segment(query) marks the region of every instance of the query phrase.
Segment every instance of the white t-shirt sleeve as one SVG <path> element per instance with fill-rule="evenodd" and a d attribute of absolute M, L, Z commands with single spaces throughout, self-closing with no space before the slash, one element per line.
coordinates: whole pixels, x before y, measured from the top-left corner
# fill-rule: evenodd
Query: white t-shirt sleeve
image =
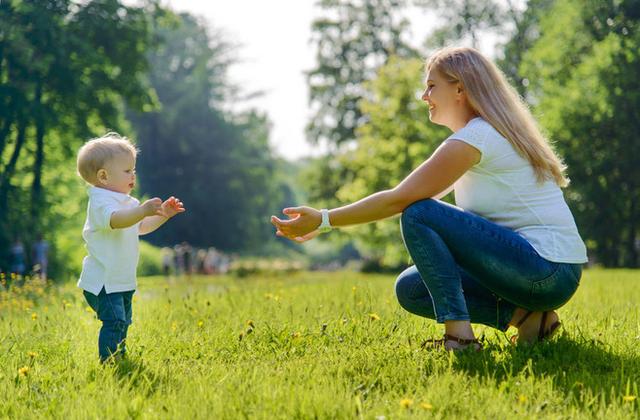
<path fill-rule="evenodd" d="M 483 161 L 487 152 L 487 146 L 486 141 L 487 137 L 486 132 L 483 128 L 480 122 L 472 121 L 471 123 L 449 136 L 445 141 L 449 141 L 456 140 L 465 142 L 478 150 L 481 154 L 480 162 Z"/>
<path fill-rule="evenodd" d="M 92 225 L 97 230 L 111 230 L 112 228 L 110 224 L 111 215 L 121 208 L 116 200 L 110 197 L 94 197 L 90 203 L 91 207 Z"/>

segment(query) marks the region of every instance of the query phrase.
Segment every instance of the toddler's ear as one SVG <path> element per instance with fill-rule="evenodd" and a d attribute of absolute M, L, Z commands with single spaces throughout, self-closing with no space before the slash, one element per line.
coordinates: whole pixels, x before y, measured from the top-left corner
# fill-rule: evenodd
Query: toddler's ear
<path fill-rule="evenodd" d="M 102 168 L 103 169 L 99 169 L 96 175 L 96 177 L 99 183 L 104 183 L 107 181 L 108 175 L 106 169 Z"/>

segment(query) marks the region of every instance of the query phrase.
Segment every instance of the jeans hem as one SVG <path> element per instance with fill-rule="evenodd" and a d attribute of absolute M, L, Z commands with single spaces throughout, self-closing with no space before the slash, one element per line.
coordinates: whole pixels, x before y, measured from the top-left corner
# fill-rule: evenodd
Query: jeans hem
<path fill-rule="evenodd" d="M 470 322 L 471 320 L 469 316 L 452 316 L 451 315 L 447 316 L 437 317 L 436 321 L 442 324 L 447 321 L 468 321 Z"/>

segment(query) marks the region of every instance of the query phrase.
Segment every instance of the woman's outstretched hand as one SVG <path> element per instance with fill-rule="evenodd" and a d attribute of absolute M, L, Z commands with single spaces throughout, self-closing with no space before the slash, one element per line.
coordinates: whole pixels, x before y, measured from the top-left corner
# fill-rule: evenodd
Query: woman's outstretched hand
<path fill-rule="evenodd" d="M 278 236 L 285 237 L 296 242 L 302 243 L 315 237 L 320 233 L 316 230 L 321 223 L 322 217 L 320 211 L 310 207 L 303 206 L 297 207 L 286 208 L 281 212 L 290 218 L 283 220 L 275 216 L 271 216 L 271 223 L 277 228 L 276 235 Z"/>

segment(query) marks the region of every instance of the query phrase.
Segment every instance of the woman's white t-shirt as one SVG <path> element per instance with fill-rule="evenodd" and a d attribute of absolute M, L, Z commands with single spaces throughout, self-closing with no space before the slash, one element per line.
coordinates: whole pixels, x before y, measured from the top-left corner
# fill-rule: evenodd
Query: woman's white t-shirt
<path fill-rule="evenodd" d="M 528 161 L 519 155 L 510 142 L 482 118 L 473 118 L 466 126 L 449 136 L 446 141 L 463 141 L 481 152 L 481 160 L 454 183 L 456 205 L 500 225 L 510 228 L 524 237 L 542 257 L 550 261 L 566 263 L 584 263 L 588 261 L 585 246 L 579 234 L 573 217 L 565 201 L 561 190 L 552 179 L 538 184 L 533 168 Z"/>

